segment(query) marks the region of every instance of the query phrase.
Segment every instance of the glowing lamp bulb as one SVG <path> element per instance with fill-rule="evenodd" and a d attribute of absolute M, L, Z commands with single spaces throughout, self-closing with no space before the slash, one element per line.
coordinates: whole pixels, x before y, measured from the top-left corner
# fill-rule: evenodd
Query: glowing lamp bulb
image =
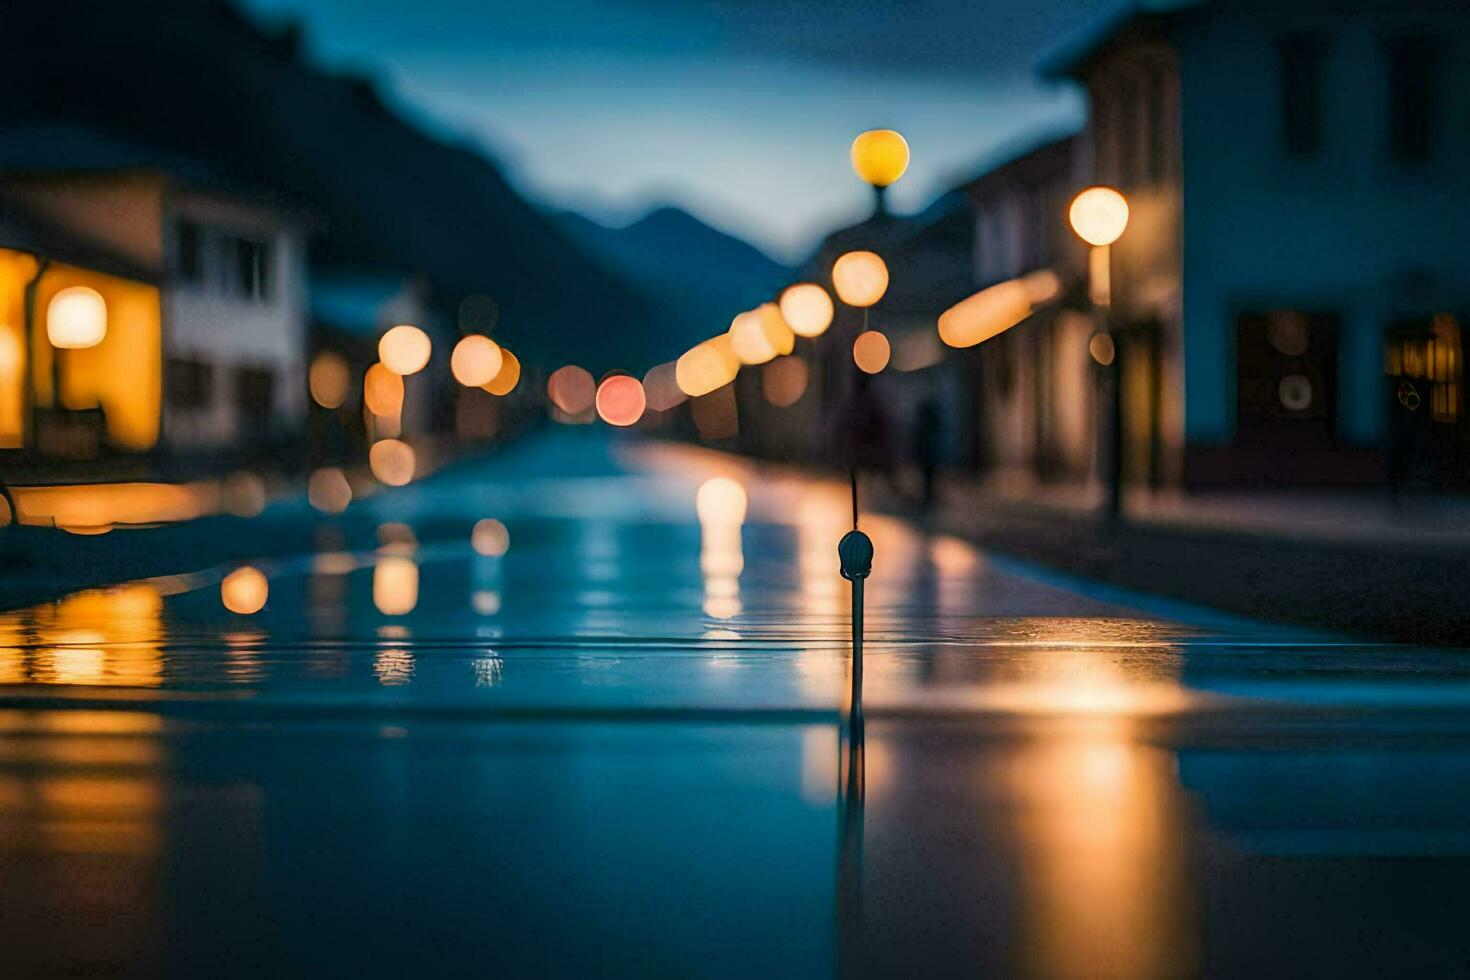
<path fill-rule="evenodd" d="M 827 330 L 833 319 L 834 307 L 830 296 L 822 286 L 814 283 L 800 283 L 790 287 L 783 292 L 779 301 L 779 309 L 786 322 L 797 335 L 809 338 L 817 337 Z"/>
<path fill-rule="evenodd" d="M 501 348 L 493 341 L 481 335 L 471 335 L 463 338 L 457 343 L 451 355 L 451 371 L 456 380 L 465 387 L 480 387 L 494 380 L 501 368 L 504 358 Z"/>
<path fill-rule="evenodd" d="M 409 325 L 398 325 L 386 332 L 380 340 L 378 349 L 380 361 L 390 370 L 401 376 L 411 375 L 423 369 L 428 363 L 432 350 L 432 344 L 428 335 L 420 328 Z"/>
<path fill-rule="evenodd" d="M 1111 245 L 1123 234 L 1129 219 L 1129 207 L 1123 195 L 1114 188 L 1103 186 L 1095 186 L 1082 191 L 1072 202 L 1069 212 L 1069 221 L 1075 233 L 1086 242 L 1099 247 Z"/>
<path fill-rule="evenodd" d="M 839 298 L 846 304 L 856 307 L 870 307 L 877 303 L 885 293 L 889 282 L 888 270 L 882 258 L 870 251 L 856 251 L 843 254 L 835 262 L 832 271 L 833 286 Z"/>
<path fill-rule="evenodd" d="M 501 347 L 502 362 L 499 370 L 492 380 L 481 386 L 492 395 L 503 396 L 508 395 L 518 384 L 521 374 L 521 366 L 519 360 L 509 349 Z"/>
<path fill-rule="evenodd" d="M 94 347 L 104 339 L 107 326 L 107 313 L 105 299 L 96 290 L 83 286 L 63 288 L 52 297 L 47 309 L 47 333 L 49 341 L 54 347 L 64 349 L 84 349 Z"/>
<path fill-rule="evenodd" d="M 853 346 L 853 358 L 858 368 L 868 374 L 879 374 L 888 364 L 891 354 L 890 344 L 886 336 L 878 331 L 867 331 L 857 337 Z"/>
<path fill-rule="evenodd" d="M 892 130 L 880 129 L 863 132 L 854 140 L 851 150 L 851 159 L 854 170 L 862 180 L 876 187 L 886 187 L 896 182 L 906 171 L 910 158 L 909 146 L 902 135 Z"/>

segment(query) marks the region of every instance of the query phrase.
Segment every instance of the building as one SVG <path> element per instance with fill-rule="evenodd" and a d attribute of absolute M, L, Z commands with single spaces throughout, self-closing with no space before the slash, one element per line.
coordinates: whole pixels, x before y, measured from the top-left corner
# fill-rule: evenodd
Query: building
<path fill-rule="evenodd" d="M 49 346 L 43 329 L 30 330 L 28 344 L 13 325 L 44 317 L 50 295 L 69 284 L 93 285 L 107 301 L 107 336 L 97 348 L 65 352 L 60 362 L 61 424 L 70 412 L 98 411 L 103 421 L 98 451 L 143 452 L 162 450 L 177 455 L 262 451 L 300 436 L 305 417 L 306 285 L 303 224 L 289 213 L 224 187 L 194 165 L 112 141 L 91 131 L 42 126 L 10 129 L 0 147 L 0 189 L 21 226 L 42 228 L 71 249 L 104 255 L 135 277 L 127 280 L 55 261 L 46 248 L 20 240 L 0 243 L 11 256 L 4 285 L 11 333 L 35 379 L 32 403 L 41 417 L 53 409 Z M 7 447 L 48 452 L 45 444 L 28 444 L 11 408 L 0 421 Z M 23 365 L 8 383 L 25 393 Z M 27 285 L 34 294 L 32 307 L 22 310 Z"/>
<path fill-rule="evenodd" d="M 1392 480 L 1431 485 L 1464 484 L 1470 477 L 1470 435 L 1463 409 L 1461 323 L 1470 308 L 1470 256 L 1460 238 L 1470 212 L 1470 173 L 1462 164 L 1470 144 L 1470 8 L 1433 2 L 1132 4 L 1097 22 L 1043 60 L 1046 75 L 1080 81 L 1090 96 L 1091 112 L 1082 145 L 1093 181 L 1114 184 L 1128 195 L 1134 216 L 1115 250 L 1114 309 L 1128 332 L 1122 346 L 1129 476 L 1198 485 L 1231 481 L 1312 484 Z"/>

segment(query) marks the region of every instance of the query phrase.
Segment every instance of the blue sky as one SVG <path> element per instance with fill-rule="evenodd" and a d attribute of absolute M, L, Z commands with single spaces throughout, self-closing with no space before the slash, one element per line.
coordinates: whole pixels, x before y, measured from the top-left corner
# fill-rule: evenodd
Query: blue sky
<path fill-rule="evenodd" d="M 890 194 L 895 211 L 916 210 L 1007 145 L 1080 122 L 1083 109 L 1077 92 L 1040 84 L 1030 70 L 1037 52 L 1065 36 L 1101 6 L 1100 0 L 901 0 L 886 4 L 849 0 L 536 0 L 522 3 L 461 0 L 246 0 L 247 7 L 267 19 L 294 16 L 305 22 L 310 53 L 327 66 L 371 71 L 393 102 L 436 127 L 479 142 L 523 192 L 553 206 L 571 207 L 611 224 L 625 223 L 656 205 L 672 203 L 789 261 L 803 255 L 822 232 L 865 213 L 869 196 L 846 162 L 849 142 L 863 128 L 888 127 L 905 132 L 914 154 L 910 172 Z"/>

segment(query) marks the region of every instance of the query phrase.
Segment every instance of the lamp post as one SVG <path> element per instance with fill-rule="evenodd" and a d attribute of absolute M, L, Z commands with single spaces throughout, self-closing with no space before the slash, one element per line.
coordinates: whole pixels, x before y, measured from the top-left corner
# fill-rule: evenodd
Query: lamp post
<path fill-rule="evenodd" d="M 886 214 L 885 196 L 887 187 L 897 181 L 907 169 L 910 157 L 909 147 L 903 136 L 894 130 L 870 130 L 859 135 L 854 141 L 851 148 L 851 157 L 853 168 L 860 178 L 873 187 L 875 196 L 875 215 Z"/>
<path fill-rule="evenodd" d="M 1089 344 L 1089 351 L 1104 373 L 1106 381 L 1109 422 L 1108 428 L 1106 469 L 1108 482 L 1105 512 L 1110 522 L 1116 523 L 1122 516 L 1123 445 L 1122 440 L 1121 352 L 1112 318 L 1111 247 L 1121 236 L 1128 222 L 1129 212 L 1126 198 L 1113 187 L 1095 186 L 1084 190 L 1075 197 L 1069 209 L 1069 221 L 1074 232 L 1090 246 L 1089 261 L 1090 297 L 1101 327 Z"/>

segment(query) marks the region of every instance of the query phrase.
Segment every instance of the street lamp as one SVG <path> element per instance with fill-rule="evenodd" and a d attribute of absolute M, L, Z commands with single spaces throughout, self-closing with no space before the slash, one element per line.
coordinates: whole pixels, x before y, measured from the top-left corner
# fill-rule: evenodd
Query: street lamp
<path fill-rule="evenodd" d="M 885 189 L 902 177 L 908 167 L 910 156 L 908 144 L 902 135 L 893 130 L 880 129 L 867 131 L 859 135 L 852 144 L 851 153 L 852 166 L 859 177 L 874 188 L 875 198 L 875 211 L 880 214 L 885 213 Z"/>
<path fill-rule="evenodd" d="M 1121 516 L 1122 476 L 1122 428 L 1121 357 L 1111 318 L 1112 293 L 1110 249 L 1126 229 L 1129 217 L 1129 208 L 1125 197 L 1116 188 L 1096 185 L 1078 193 L 1069 210 L 1069 221 L 1074 232 L 1090 246 L 1089 261 L 1090 295 L 1102 326 L 1089 343 L 1089 351 L 1100 366 L 1107 383 L 1110 421 L 1107 460 L 1108 490 L 1106 513 L 1110 521 L 1117 522 Z"/>

